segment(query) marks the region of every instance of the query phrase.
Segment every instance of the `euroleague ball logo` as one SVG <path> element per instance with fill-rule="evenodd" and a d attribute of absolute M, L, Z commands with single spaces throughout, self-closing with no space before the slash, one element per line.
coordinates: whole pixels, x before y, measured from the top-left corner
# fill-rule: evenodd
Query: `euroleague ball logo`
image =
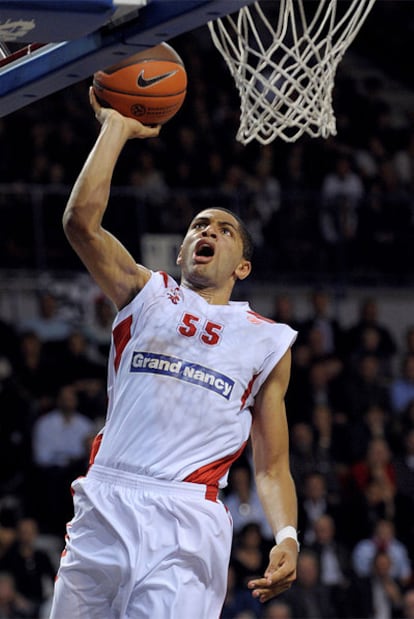
<path fill-rule="evenodd" d="M 138 117 L 143 116 L 145 115 L 147 110 L 145 106 L 141 104 L 133 104 L 135 105 L 131 106 L 131 112 L 134 116 Z"/>

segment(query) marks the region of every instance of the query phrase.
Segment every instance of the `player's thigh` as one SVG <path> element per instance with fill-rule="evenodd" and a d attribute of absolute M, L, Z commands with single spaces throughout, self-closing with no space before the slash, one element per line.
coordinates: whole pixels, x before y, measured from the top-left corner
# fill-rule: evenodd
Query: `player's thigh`
<path fill-rule="evenodd" d="M 56 581 L 51 615 L 50 619 L 110 619 L 118 617 L 116 613 L 117 599 L 124 579 L 125 567 L 125 553 L 116 528 L 97 511 L 80 487 L 74 496 L 75 514 L 72 522 L 68 524 L 67 543 L 61 559 Z"/>
<path fill-rule="evenodd" d="M 143 563 L 150 566 L 148 570 L 136 584 L 130 597 L 125 619 L 155 619 L 183 619 L 197 617 L 197 619 L 218 619 L 222 607 L 226 591 L 228 566 L 232 540 L 232 524 L 226 509 L 221 503 L 208 501 L 204 503 L 188 501 L 184 503 L 175 501 L 168 498 L 157 512 L 152 523 L 154 538 L 148 535 L 147 557 L 142 556 Z"/>
<path fill-rule="evenodd" d="M 119 619 L 119 615 L 116 614 L 107 596 L 100 591 L 100 587 L 88 586 L 83 586 L 82 591 L 76 590 L 74 586 L 74 580 L 67 579 L 65 575 L 56 580 L 51 610 L 49 619 L 90 619 Z"/>

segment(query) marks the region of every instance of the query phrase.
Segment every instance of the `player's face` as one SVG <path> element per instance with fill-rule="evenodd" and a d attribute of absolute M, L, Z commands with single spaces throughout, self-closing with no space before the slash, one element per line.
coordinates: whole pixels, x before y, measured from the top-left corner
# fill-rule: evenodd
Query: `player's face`
<path fill-rule="evenodd" d="M 233 284 L 238 279 L 244 279 L 250 273 L 251 267 L 250 262 L 243 258 L 243 244 L 237 220 L 229 213 L 218 209 L 208 209 L 198 214 L 191 223 L 183 242 L 177 261 L 182 269 L 183 279 L 193 285 L 202 287 L 207 286 L 214 286 L 218 287 L 229 282 Z"/>

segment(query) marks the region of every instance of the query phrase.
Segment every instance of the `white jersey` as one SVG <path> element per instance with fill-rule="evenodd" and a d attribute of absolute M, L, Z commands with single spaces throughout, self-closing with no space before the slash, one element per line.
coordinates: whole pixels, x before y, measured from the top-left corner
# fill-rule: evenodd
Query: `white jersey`
<path fill-rule="evenodd" d="M 108 413 L 101 444 L 95 458 L 96 464 L 159 479 L 193 482 L 222 487 L 226 485 L 229 467 L 242 451 L 249 437 L 255 396 L 271 371 L 294 341 L 297 333 L 286 325 L 275 323 L 258 315 L 244 302 L 231 302 L 227 305 L 211 305 L 192 290 L 181 286 L 165 273 L 156 272 L 131 302 L 119 312 L 115 319 L 109 363 L 108 392 Z"/>

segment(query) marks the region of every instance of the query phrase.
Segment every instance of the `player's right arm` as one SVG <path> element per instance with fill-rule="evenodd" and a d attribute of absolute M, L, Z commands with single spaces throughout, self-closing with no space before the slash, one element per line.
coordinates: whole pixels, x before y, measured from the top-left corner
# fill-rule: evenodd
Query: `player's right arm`
<path fill-rule="evenodd" d="M 114 110 L 100 107 L 91 89 L 90 102 L 101 125 L 101 130 L 93 148 L 89 155 L 73 188 L 63 216 L 63 224 L 66 236 L 74 249 L 104 293 L 112 300 L 119 309 L 126 305 L 146 283 L 150 276 L 150 271 L 141 265 L 136 264 L 135 260 L 122 244 L 102 226 L 102 220 L 108 203 L 112 178 L 115 166 L 122 149 L 129 139 L 155 137 L 159 132 L 159 127 L 154 128 L 145 126 L 133 119 L 124 117 Z"/>

